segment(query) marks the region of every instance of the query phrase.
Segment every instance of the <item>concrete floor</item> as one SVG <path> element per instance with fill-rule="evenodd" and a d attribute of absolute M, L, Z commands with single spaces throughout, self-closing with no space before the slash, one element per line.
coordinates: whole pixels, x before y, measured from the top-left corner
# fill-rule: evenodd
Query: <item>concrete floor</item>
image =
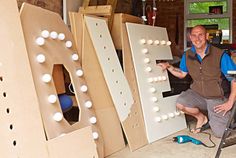
<path fill-rule="evenodd" d="M 212 140 L 216 143 L 216 147 L 214 148 L 207 148 L 201 145 L 196 145 L 191 143 L 179 144 L 172 142 L 172 138 L 175 136 L 180 135 L 189 135 L 195 138 L 200 140 L 206 144 L 211 145 L 210 141 L 209 143 L 208 135 L 202 133 L 196 134 L 194 134 L 190 133 L 188 129 L 185 129 L 165 138 L 164 138 L 153 143 L 145 146 L 131 153 L 128 147 L 128 146 L 122 150 L 107 157 L 108 158 L 214 158 L 220 142 L 220 139 L 213 136 L 212 135 Z M 236 158 L 236 145 L 235 145 L 224 148 L 221 153 L 220 158 Z M 212 134 L 212 133 L 210 129 L 205 131 Z"/>

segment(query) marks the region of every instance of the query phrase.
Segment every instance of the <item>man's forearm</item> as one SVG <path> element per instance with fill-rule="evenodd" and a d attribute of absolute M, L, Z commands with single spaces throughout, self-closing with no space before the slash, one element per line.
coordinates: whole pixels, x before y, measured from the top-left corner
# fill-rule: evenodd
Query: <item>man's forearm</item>
<path fill-rule="evenodd" d="M 168 71 L 175 76 L 179 78 L 184 78 L 185 77 L 187 73 L 183 73 L 179 68 L 174 67 L 171 65 L 170 64 L 167 68 Z"/>

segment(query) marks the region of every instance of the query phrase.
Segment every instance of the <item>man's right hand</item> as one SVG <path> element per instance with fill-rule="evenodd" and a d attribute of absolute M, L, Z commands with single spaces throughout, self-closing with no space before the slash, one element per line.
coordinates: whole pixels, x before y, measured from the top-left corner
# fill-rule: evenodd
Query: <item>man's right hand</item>
<path fill-rule="evenodd" d="M 156 64 L 161 67 L 163 71 L 167 70 L 172 74 L 177 77 L 181 79 L 182 78 L 184 78 L 187 74 L 187 72 L 184 72 L 182 71 L 178 68 L 176 68 L 171 65 L 167 62 L 164 62 Z"/>
<path fill-rule="evenodd" d="M 162 62 L 164 63 L 159 63 L 156 65 L 161 67 L 163 71 L 169 69 L 167 68 L 173 67 L 167 62 Z"/>

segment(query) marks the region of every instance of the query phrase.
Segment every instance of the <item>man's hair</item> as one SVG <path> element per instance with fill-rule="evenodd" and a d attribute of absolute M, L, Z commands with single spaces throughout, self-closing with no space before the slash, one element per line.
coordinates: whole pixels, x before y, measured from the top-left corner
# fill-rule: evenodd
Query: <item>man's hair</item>
<path fill-rule="evenodd" d="M 204 30 L 205 33 L 207 33 L 207 31 L 205 27 L 201 25 L 197 25 L 195 26 L 191 29 L 190 34 L 192 33 L 192 29 L 193 30 L 196 28 L 202 28 L 200 29 Z"/>

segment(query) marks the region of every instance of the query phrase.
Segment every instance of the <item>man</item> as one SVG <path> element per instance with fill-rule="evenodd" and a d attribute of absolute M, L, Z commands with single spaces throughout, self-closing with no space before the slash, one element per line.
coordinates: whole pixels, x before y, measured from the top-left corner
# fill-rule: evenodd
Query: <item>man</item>
<path fill-rule="evenodd" d="M 196 118 L 197 119 L 196 128 L 191 132 L 197 133 L 203 130 L 207 125 L 210 126 L 213 132 L 216 137 L 222 137 L 228 120 L 230 115 L 230 111 L 233 106 L 236 99 L 236 81 L 228 78 L 231 83 L 231 91 L 229 97 L 225 98 L 221 84 L 222 82 L 222 73 L 227 77 L 227 71 L 232 70 L 236 71 L 236 66 L 228 54 L 224 53 L 222 50 L 215 47 L 207 43 L 208 34 L 203 26 L 198 25 L 193 27 L 190 33 L 190 39 L 192 43 L 192 47 L 184 53 L 180 64 L 180 68 L 176 68 L 171 65 L 167 62 L 158 64 L 163 70 L 167 70 L 175 76 L 179 78 L 183 78 L 189 73 L 193 80 L 193 82 L 190 87 L 187 91 L 181 93 L 177 100 L 177 104 L 176 105 L 178 109 Z M 201 112 L 203 110 L 207 110 L 208 114 L 208 117 Z"/>

